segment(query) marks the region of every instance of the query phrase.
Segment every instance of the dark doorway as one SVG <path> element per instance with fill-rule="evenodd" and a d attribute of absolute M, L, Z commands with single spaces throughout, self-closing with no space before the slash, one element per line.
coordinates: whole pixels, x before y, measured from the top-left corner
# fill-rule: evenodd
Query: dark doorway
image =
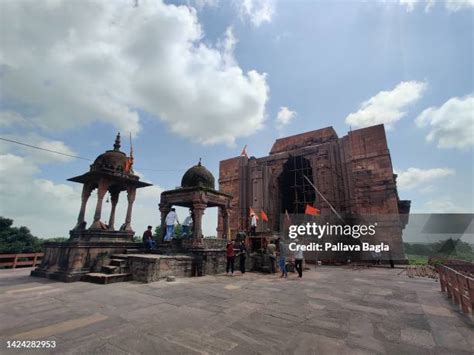
<path fill-rule="evenodd" d="M 285 163 L 283 171 L 279 177 L 278 180 L 281 197 L 281 213 L 285 213 L 286 211 L 290 214 L 304 214 L 306 205 L 309 204 L 313 205 L 316 201 L 316 194 L 314 189 L 304 177 L 307 176 L 314 185 L 311 165 L 308 159 L 300 156 L 290 156 L 286 163 Z"/>

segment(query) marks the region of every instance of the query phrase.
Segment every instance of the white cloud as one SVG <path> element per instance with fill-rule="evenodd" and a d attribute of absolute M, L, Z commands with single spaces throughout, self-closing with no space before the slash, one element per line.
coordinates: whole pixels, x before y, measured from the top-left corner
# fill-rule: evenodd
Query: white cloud
<path fill-rule="evenodd" d="M 66 154 L 64 155 L 43 151 L 9 142 L 0 141 L 0 153 L 15 152 L 20 154 L 20 155 L 29 159 L 37 165 L 42 164 L 56 162 L 64 163 L 74 160 L 74 158 L 66 155 L 69 155 L 77 156 L 77 153 L 62 141 L 49 139 L 34 133 L 18 135 L 3 135 L 4 138 L 38 147 L 47 150 L 54 151 Z"/>
<path fill-rule="evenodd" d="M 422 186 L 424 186 L 430 182 L 444 177 L 450 176 L 455 174 L 454 170 L 447 168 L 441 168 L 423 169 L 415 168 L 411 167 L 404 171 L 394 171 L 398 175 L 397 180 L 397 185 L 399 190 L 407 190 Z"/>
<path fill-rule="evenodd" d="M 399 83 L 392 91 L 382 91 L 361 104 L 360 108 L 356 113 L 351 113 L 346 117 L 345 122 L 350 125 L 357 127 L 365 127 L 383 123 L 389 128 L 396 122 L 405 116 L 407 108 L 419 100 L 426 89 L 427 85 L 425 82 L 410 81 Z"/>
<path fill-rule="evenodd" d="M 423 206 L 423 207 L 419 213 L 466 213 L 466 210 L 453 202 L 452 199 L 446 196 L 443 196 L 438 198 L 427 201 Z"/>
<path fill-rule="evenodd" d="M 437 141 L 438 148 L 455 148 L 462 149 L 474 145 L 474 95 L 471 95 L 460 98 L 454 97 L 445 102 L 441 107 L 431 107 L 424 110 L 416 119 L 416 124 L 420 127 L 429 127 L 430 131 L 426 138 L 428 142 Z"/>
<path fill-rule="evenodd" d="M 172 132 L 203 144 L 233 143 L 237 137 L 249 136 L 263 127 L 268 91 L 265 75 L 252 70 L 244 72 L 238 65 L 232 52 L 236 41 L 229 29 L 222 42 L 228 46 L 213 46 L 204 42 L 204 37 L 195 9 L 185 6 L 166 5 L 161 1 L 140 1 L 137 8 L 127 1 L 82 2 L 57 0 L 53 2 L 1 2 L 2 21 L 2 45 L 0 49 L 0 65 L 2 69 L 2 102 L 14 101 L 22 109 L 17 112 L 47 130 L 71 129 L 101 121 L 112 125 L 125 132 L 138 133 L 140 129 L 139 110 L 146 112 L 166 123 Z"/>
<path fill-rule="evenodd" d="M 408 12 L 412 12 L 414 10 L 415 6 L 420 0 L 399 0 L 401 5 L 405 6 L 407 11 Z"/>
<path fill-rule="evenodd" d="M 278 128 L 280 129 L 289 124 L 295 118 L 297 114 L 295 111 L 291 111 L 288 107 L 282 106 L 284 107 L 280 107 L 280 109 L 277 115 L 276 121 L 277 127 Z"/>
<path fill-rule="evenodd" d="M 474 0 L 445 0 L 445 7 L 450 11 L 456 12 L 457 11 L 465 9 L 473 8 L 474 6 Z"/>
<path fill-rule="evenodd" d="M 23 225 L 28 227 L 34 235 L 44 238 L 57 237 L 68 237 L 69 230 L 75 225 L 80 206 L 80 200 L 82 185 L 73 183 L 56 183 L 50 180 L 38 178 L 40 170 L 36 163 L 31 157 L 22 157 L 12 154 L 0 154 L 0 215 L 14 220 L 16 225 Z M 152 186 L 138 190 L 133 212 L 132 225 L 137 235 L 141 235 L 142 230 L 149 224 L 155 226 L 160 224 L 160 214 L 158 208 L 161 193 L 163 189 L 158 186 Z M 126 193 L 121 192 L 116 214 L 116 229 L 124 222 L 127 206 Z M 95 208 L 96 200 L 96 191 L 94 191 L 89 199 L 86 211 L 88 225 L 90 225 Z M 110 211 L 110 203 L 103 202 L 102 221 L 107 222 Z M 87 163 L 84 168 L 87 170 Z"/>
<path fill-rule="evenodd" d="M 269 23 L 271 22 L 275 12 L 275 4 L 274 0 L 237 0 L 237 5 L 239 8 L 242 19 L 248 19 L 255 27 L 259 27 L 261 25 L 266 22 Z"/>
<path fill-rule="evenodd" d="M 215 8 L 219 5 L 220 0 L 188 0 L 187 2 L 188 6 L 192 6 L 199 10 L 201 10 L 206 7 Z"/>
<path fill-rule="evenodd" d="M 474 8 L 474 0 L 441 0 L 437 1 L 433 0 L 399 0 L 399 4 L 405 7 L 407 12 L 412 12 L 418 4 L 425 4 L 425 11 L 428 12 L 431 10 L 436 3 L 443 3 L 445 8 L 446 9 L 451 12 L 456 12 L 465 9 Z"/>

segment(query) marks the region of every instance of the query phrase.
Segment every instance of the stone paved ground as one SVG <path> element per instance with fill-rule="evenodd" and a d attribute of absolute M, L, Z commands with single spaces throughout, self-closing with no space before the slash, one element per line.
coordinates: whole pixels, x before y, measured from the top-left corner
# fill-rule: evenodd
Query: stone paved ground
<path fill-rule="evenodd" d="M 0 270 L 0 337 L 2 341 L 1 353 L 27 353 L 22 351 L 5 349 L 6 339 L 54 339 L 58 343 L 54 353 L 113 354 L 136 353 L 212 353 L 247 354 L 267 353 L 304 354 L 472 354 L 474 350 L 474 326 L 471 318 L 460 313 L 439 290 L 438 283 L 430 279 L 409 279 L 397 269 L 352 269 L 340 267 L 320 267 L 305 273 L 303 280 L 296 280 L 294 274 L 286 281 L 274 276 L 248 273 L 244 276 L 210 276 L 199 278 L 180 279 L 172 283 L 162 281 L 149 284 L 121 283 L 104 286 L 80 282 L 68 284 L 28 277 L 29 270 Z M 31 349 L 28 353 L 48 353 Z"/>

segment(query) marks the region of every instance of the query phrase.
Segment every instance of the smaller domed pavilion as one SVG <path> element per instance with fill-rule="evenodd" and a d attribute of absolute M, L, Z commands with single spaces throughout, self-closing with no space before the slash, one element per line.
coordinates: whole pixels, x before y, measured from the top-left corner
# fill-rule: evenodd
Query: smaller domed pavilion
<path fill-rule="evenodd" d="M 227 238 L 227 233 L 229 224 L 228 220 L 231 196 L 227 194 L 215 190 L 215 179 L 211 172 L 202 165 L 200 159 L 198 164 L 192 167 L 182 176 L 181 187 L 172 190 L 164 191 L 161 195 L 161 200 L 159 205 L 161 214 L 161 232 L 163 237 L 166 232 L 166 226 L 165 219 L 172 206 L 177 206 L 186 207 L 191 210 L 193 219 L 193 226 L 192 243 L 193 247 L 203 247 L 202 236 L 202 218 L 207 207 L 219 207 L 223 218 L 224 234 Z"/>

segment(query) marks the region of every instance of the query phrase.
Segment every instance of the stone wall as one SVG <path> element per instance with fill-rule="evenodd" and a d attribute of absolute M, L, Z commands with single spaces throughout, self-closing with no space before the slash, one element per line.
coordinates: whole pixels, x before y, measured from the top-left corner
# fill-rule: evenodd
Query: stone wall
<path fill-rule="evenodd" d="M 50 278 L 66 282 L 71 282 L 80 280 L 82 276 L 90 272 L 98 272 L 109 257 L 113 254 L 119 254 L 124 253 L 126 249 L 141 247 L 141 243 L 125 242 L 98 242 L 76 241 L 68 241 L 70 242 L 59 243 L 55 242 L 45 243 L 44 250 L 45 254 L 40 265 L 30 273 L 33 276 Z"/>
<path fill-rule="evenodd" d="M 182 255 L 169 256 L 161 255 L 138 255 L 136 256 L 131 256 L 127 257 L 129 268 L 133 278 L 133 280 L 147 283 L 161 280 L 169 276 L 184 277 L 188 277 L 192 276 L 193 264 L 194 257 Z"/>

